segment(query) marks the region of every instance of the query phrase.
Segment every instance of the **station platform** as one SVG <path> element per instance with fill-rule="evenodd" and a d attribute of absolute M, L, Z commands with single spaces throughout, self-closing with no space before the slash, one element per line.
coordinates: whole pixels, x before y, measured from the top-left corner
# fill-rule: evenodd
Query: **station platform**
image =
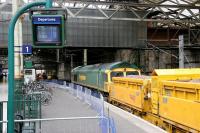
<path fill-rule="evenodd" d="M 98 114 L 93 109 L 89 107 L 89 105 L 84 103 L 84 102 L 77 98 L 68 91 L 65 89 L 58 88 L 54 88 L 53 100 L 51 104 L 48 106 L 43 106 L 42 109 L 42 117 L 44 118 L 57 117 L 86 117 L 97 116 Z M 116 133 L 165 133 L 165 131 L 142 119 L 136 116 L 110 104 L 104 101 L 104 105 L 105 113 L 114 119 L 116 129 Z M 65 132 L 69 133 L 71 132 L 90 133 L 88 132 L 95 133 L 102 133 L 101 129 L 99 129 L 99 124 L 98 120 L 80 119 L 82 120 L 74 120 L 66 122 L 55 122 L 50 124 L 50 122 L 48 123 L 42 124 L 42 132 L 54 133 L 57 132 Z M 55 128 L 55 127 L 59 127 L 60 128 Z"/>
<path fill-rule="evenodd" d="M 106 102 L 105 103 L 105 108 L 110 110 L 110 114 L 114 119 L 116 125 L 116 129 L 117 133 L 167 133 L 167 132 L 160 128 L 138 117 L 128 112 L 121 109 Z"/>
<path fill-rule="evenodd" d="M 36 133 L 93 133 L 103 133 L 102 128 L 100 125 L 99 116 L 98 112 L 89 105 L 83 101 L 78 98 L 69 91 L 69 87 L 60 85 L 53 88 L 53 93 L 52 100 L 50 104 L 46 106 L 42 106 L 42 119 L 49 119 L 53 118 L 53 119 L 57 118 L 59 119 L 56 120 L 37 122 L 37 126 Z M 108 103 L 104 101 L 104 109 L 106 115 L 113 118 L 115 125 L 116 133 L 165 133 L 167 132 L 146 121 L 130 113 Z M 1 101 L 7 100 L 7 86 L 1 86 L 0 94 L 1 96 Z M 4 118 L 2 119 L 6 120 L 7 118 L 6 114 L 7 110 L 7 106 L 4 106 L 3 110 Z M 3 132 L 6 132 L 6 124 L 2 127 L 4 128 Z M 108 131 L 104 133 L 112 133 L 112 131 Z M 61 119 L 58 118 L 67 118 L 68 119 Z"/>
<path fill-rule="evenodd" d="M 64 90 L 57 88 L 53 90 L 53 99 L 49 106 L 42 106 L 42 117 L 43 119 L 48 118 L 73 118 L 70 120 L 62 120 L 54 121 L 42 122 L 41 125 L 41 132 L 44 133 L 93 133 L 101 133 L 100 129 L 98 125 L 98 119 L 88 119 L 85 117 L 93 117 L 97 116 L 97 113 L 91 109 L 88 105 L 83 103 L 78 99 Z M 77 119 L 72 119 L 75 118 Z"/>

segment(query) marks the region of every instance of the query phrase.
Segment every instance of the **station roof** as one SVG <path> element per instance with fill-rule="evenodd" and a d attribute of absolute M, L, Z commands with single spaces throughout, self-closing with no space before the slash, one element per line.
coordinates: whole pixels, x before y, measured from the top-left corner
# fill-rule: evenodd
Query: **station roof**
<path fill-rule="evenodd" d="M 133 20 L 158 22 L 157 25 L 166 26 L 170 26 L 168 25 L 175 26 L 184 26 L 182 25 L 189 26 L 186 24 L 190 23 L 189 27 L 190 26 L 199 26 L 200 24 L 200 14 L 199 16 L 200 1 L 198 0 L 122 0 L 124 1 L 118 0 L 85 0 L 53 0 L 53 3 L 54 7 L 59 7 L 66 8 L 69 14 L 69 16 L 77 17 L 83 12 L 85 8 L 89 8 L 98 10 L 102 13 L 105 18 L 106 19 L 110 19 L 120 10 L 129 10 L 138 17 L 137 19 L 133 19 Z M 6 5 L 5 3 L 9 4 L 10 3 L 11 5 L 11 0 L 0 0 L 0 10 Z M 108 10 L 106 9 L 112 10 L 112 9 L 116 11 L 112 16 L 105 13 L 103 10 Z M 38 0 L 22 0 L 21 6 L 22 5 L 31 2 L 36 1 Z M 81 8 L 78 12 L 74 13 L 68 8 Z M 145 10 L 146 14 L 142 16 L 136 12 Z"/>

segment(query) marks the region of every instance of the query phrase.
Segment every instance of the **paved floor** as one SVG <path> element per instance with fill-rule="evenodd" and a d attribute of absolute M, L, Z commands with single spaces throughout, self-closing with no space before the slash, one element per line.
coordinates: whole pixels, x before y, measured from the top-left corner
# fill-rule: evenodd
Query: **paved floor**
<path fill-rule="evenodd" d="M 57 118 L 76 117 L 93 117 L 97 116 L 97 113 L 92 110 L 87 104 L 84 104 L 78 99 L 64 90 L 60 89 L 55 89 L 53 95 L 53 99 L 52 103 L 48 106 L 42 106 L 42 118 Z M 63 120 L 47 122 L 42 122 L 42 133 L 100 133 L 101 131 L 99 127 L 99 124 L 97 119 L 81 119 L 77 120 L 67 120 L 69 121 Z"/>
<path fill-rule="evenodd" d="M 56 89 L 55 91 L 54 89 L 53 102 L 48 106 L 43 106 L 42 109 L 42 114 L 43 118 L 56 117 L 80 117 L 95 116 L 97 115 L 89 106 L 78 99 L 77 99 L 71 94 L 65 90 L 60 89 Z M 164 131 L 153 125 L 131 114 L 109 104 L 110 103 L 105 103 L 105 109 L 109 111 L 109 115 L 113 117 L 116 125 L 116 129 L 117 133 L 164 133 Z M 43 122 L 42 125 L 42 133 L 96 133 L 100 133 L 101 131 L 98 124 L 98 120 L 74 120 L 72 121 L 63 121 L 47 122 Z M 108 115 L 108 111 L 106 111 L 107 113 Z"/>
<path fill-rule="evenodd" d="M 106 110 L 109 110 L 109 114 L 112 118 L 113 116 L 116 125 L 116 129 L 117 133 L 165 133 L 167 132 L 154 125 L 132 114 L 117 107 L 110 104 L 106 102 L 105 102 L 104 106 Z"/>
<path fill-rule="evenodd" d="M 78 117 L 86 117 L 97 116 L 97 113 L 91 109 L 88 105 L 84 103 L 65 90 L 56 88 L 58 89 L 54 89 L 53 99 L 52 103 L 48 106 L 42 106 L 42 118 L 64 118 L 69 117 L 67 118 Z M 113 117 L 116 125 L 116 129 L 117 133 L 163 133 L 164 131 L 145 121 L 133 115 L 114 106 L 109 104 L 110 103 L 105 103 L 105 108 L 107 115 L 109 109 L 109 116 Z M 101 133 L 101 129 L 99 127 L 99 121 L 96 119 L 81 119 L 77 120 L 68 120 L 50 121 L 42 122 L 41 125 L 41 132 L 44 133 Z M 5 84 L 1 84 L 0 87 L 0 100 L 3 101 L 7 100 L 7 87 Z M 4 119 L 6 120 L 7 105 L 5 103 L 4 108 Z M 4 125 L 4 131 L 6 131 L 6 125 Z M 39 132 L 39 130 L 36 131 Z"/>

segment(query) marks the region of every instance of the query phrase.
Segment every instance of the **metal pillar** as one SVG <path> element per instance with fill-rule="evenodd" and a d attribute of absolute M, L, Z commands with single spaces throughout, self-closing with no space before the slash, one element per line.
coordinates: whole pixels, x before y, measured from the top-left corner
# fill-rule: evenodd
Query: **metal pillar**
<path fill-rule="evenodd" d="M 179 38 L 179 68 L 184 68 L 184 40 L 183 35 L 180 35 Z"/>
<path fill-rule="evenodd" d="M 52 8 L 52 5 L 53 1 L 51 0 L 46 0 L 46 6 L 44 7 L 48 8 Z"/>
<path fill-rule="evenodd" d="M 59 53 L 60 53 L 59 49 L 56 49 L 56 55 L 57 69 L 57 77 L 59 78 L 60 73 L 59 75 L 60 71 L 60 68 L 59 59 L 60 61 L 59 57 L 60 59 Z"/>
<path fill-rule="evenodd" d="M 46 5 L 46 8 L 50 8 L 52 3 L 52 0 L 46 0 L 48 1 L 40 2 L 35 2 L 27 4 L 19 9 L 11 19 L 9 24 L 8 31 L 8 68 L 9 72 L 8 77 L 8 107 L 7 111 L 8 117 L 8 133 L 13 133 L 14 131 L 14 37 L 15 25 L 17 21 L 22 14 L 29 9 L 33 7 L 38 6 Z"/>
<path fill-rule="evenodd" d="M 71 64 L 71 71 L 73 68 L 73 54 L 70 55 L 71 61 L 70 66 Z"/>
<path fill-rule="evenodd" d="M 191 45 L 191 27 L 189 26 L 191 26 L 189 22 L 188 27 L 188 45 Z"/>
<path fill-rule="evenodd" d="M 59 48 L 58 50 L 57 48 L 56 55 L 56 60 L 59 64 L 60 56 L 59 57 L 60 54 L 59 55 L 60 52 Z"/>
<path fill-rule="evenodd" d="M 87 65 L 87 49 L 84 49 L 84 66 Z"/>
<path fill-rule="evenodd" d="M 70 54 L 70 61 L 71 59 L 70 64 L 70 77 L 72 77 L 72 73 L 71 72 L 73 68 L 73 55 L 75 54 Z"/>

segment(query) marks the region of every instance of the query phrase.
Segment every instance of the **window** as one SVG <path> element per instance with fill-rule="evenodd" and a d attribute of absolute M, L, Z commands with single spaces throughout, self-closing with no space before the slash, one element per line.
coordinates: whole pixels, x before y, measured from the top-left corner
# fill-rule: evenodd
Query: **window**
<path fill-rule="evenodd" d="M 74 81 L 77 81 L 77 75 L 75 73 L 74 77 Z"/>
<path fill-rule="evenodd" d="M 139 75 L 139 72 L 137 71 L 127 71 L 126 74 L 126 76 L 133 75 Z"/>
<path fill-rule="evenodd" d="M 112 82 L 112 77 L 123 77 L 123 75 L 124 77 L 123 72 L 111 72 L 111 80 Z"/>
<path fill-rule="evenodd" d="M 104 73 L 104 81 L 107 82 L 108 82 L 108 77 L 106 73 Z"/>

